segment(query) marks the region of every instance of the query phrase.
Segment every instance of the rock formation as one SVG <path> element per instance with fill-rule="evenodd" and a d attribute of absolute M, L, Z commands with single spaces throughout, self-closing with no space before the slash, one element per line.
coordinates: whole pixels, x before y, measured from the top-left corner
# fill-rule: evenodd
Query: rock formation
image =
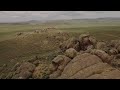
<path fill-rule="evenodd" d="M 120 73 L 119 68 L 120 64 L 119 59 L 120 61 L 120 41 L 118 40 L 111 40 L 108 45 L 108 43 L 103 41 L 97 41 L 94 37 L 89 34 L 82 34 L 78 37 L 80 38 L 71 38 L 66 41 L 64 41 L 61 45 L 60 43 L 60 48 L 64 55 L 59 55 L 54 59 L 53 60 L 51 66 L 54 66 L 50 68 L 52 71 L 50 76 L 48 77 L 51 79 L 120 79 Z"/>

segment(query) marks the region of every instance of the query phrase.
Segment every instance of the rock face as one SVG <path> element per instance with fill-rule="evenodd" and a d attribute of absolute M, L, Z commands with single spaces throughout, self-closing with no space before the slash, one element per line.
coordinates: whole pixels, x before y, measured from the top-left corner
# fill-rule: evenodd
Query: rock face
<path fill-rule="evenodd" d="M 110 61 L 111 60 L 109 55 L 104 51 L 96 49 L 92 49 L 94 50 L 91 50 L 91 54 L 93 54 L 99 57 L 99 59 L 100 57 L 102 61 L 105 62 L 109 63 Z"/>
<path fill-rule="evenodd" d="M 55 77 L 53 78 L 60 79 L 120 79 L 120 71 L 115 68 L 114 68 L 108 64 L 103 62 L 102 59 L 95 55 L 93 55 L 89 53 L 83 53 L 85 54 L 81 54 L 77 56 L 67 64 L 62 73 L 59 71 L 58 71 L 52 74 L 57 76 Z M 52 76 L 51 79 L 53 79 Z"/>
<path fill-rule="evenodd" d="M 51 73 L 50 78 L 55 78 L 61 75 L 61 74 L 65 67 L 71 60 L 71 59 L 63 55 L 58 55 L 57 57 L 53 59 L 51 67 L 51 71 L 52 75 Z"/>
<path fill-rule="evenodd" d="M 53 60 L 51 66 L 53 67 L 51 68 L 52 72 L 51 75 L 48 77 L 51 79 L 120 79 L 120 73 L 119 69 L 120 65 L 120 54 L 119 56 L 120 50 L 120 40 L 112 40 L 108 43 L 103 41 L 98 41 L 92 36 L 88 34 L 81 34 L 79 38 L 72 38 L 64 42 L 60 45 L 60 49 L 64 52 L 64 55 L 59 55 L 54 59 Z M 60 68 L 62 65 L 62 69 Z M 77 46 L 77 48 L 74 47 Z"/>
<path fill-rule="evenodd" d="M 62 73 L 62 75 L 58 78 L 68 78 L 74 75 L 81 70 L 92 65 L 100 62 L 100 58 L 96 57 L 98 56 L 87 54 L 89 53 L 85 53 L 77 56 L 67 65 Z"/>

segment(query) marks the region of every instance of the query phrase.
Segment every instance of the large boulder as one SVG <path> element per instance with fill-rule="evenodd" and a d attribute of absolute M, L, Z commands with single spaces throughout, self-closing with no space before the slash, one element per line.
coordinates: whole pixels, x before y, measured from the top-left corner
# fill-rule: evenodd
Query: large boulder
<path fill-rule="evenodd" d="M 50 78 L 55 78 L 59 76 L 59 74 L 60 76 L 65 67 L 71 60 L 71 59 L 63 55 L 58 55 L 57 57 L 52 60 L 52 64 L 50 66 L 51 73 Z"/>
<path fill-rule="evenodd" d="M 94 46 L 95 46 L 97 42 L 96 38 L 92 36 L 89 37 L 90 43 Z"/>
<path fill-rule="evenodd" d="M 89 54 L 90 53 L 85 53 L 80 55 L 79 55 L 74 58 L 73 60 L 68 63 L 68 64 L 64 69 L 60 76 L 57 77 L 57 79 L 120 79 L 120 71 L 115 68 L 114 68 L 110 65 L 107 63 L 103 63 L 101 59 L 98 56 Z"/>
<path fill-rule="evenodd" d="M 114 68 L 110 68 L 112 69 L 108 69 L 100 74 L 96 74 L 89 76 L 91 77 L 85 78 L 88 79 L 120 79 L 120 71 Z"/>
<path fill-rule="evenodd" d="M 77 56 L 71 61 L 70 61 L 64 69 L 61 75 L 62 76 L 57 77 L 60 79 L 61 77 L 61 79 L 65 79 L 71 77 L 81 70 L 83 70 L 83 69 L 95 64 L 102 62 L 100 58 L 94 55 L 92 55 L 88 53 L 83 53 L 85 54 L 81 54 Z"/>
<path fill-rule="evenodd" d="M 93 47 L 95 47 L 97 40 L 92 36 L 89 35 L 91 34 L 81 34 L 79 37 L 79 39 L 81 50 L 87 50 L 87 47 L 91 45 L 93 45 Z"/>
<path fill-rule="evenodd" d="M 108 55 L 110 54 L 108 54 L 104 51 L 96 49 L 93 49 L 93 51 L 92 49 L 90 53 L 97 56 L 101 58 L 103 62 L 110 63 L 111 61 L 111 57 Z"/>
<path fill-rule="evenodd" d="M 113 48 L 118 42 L 118 40 L 111 40 L 110 43 L 110 44 Z"/>
<path fill-rule="evenodd" d="M 69 78 L 72 79 L 84 79 L 91 76 L 95 74 L 100 74 L 106 70 L 107 69 L 113 68 L 111 66 L 106 63 L 101 62 L 96 64 L 95 64 L 85 68 L 85 69 L 79 71 L 74 75 Z"/>
<path fill-rule="evenodd" d="M 89 37 L 86 37 L 81 40 L 83 40 L 82 43 L 84 45 L 89 45 L 90 43 Z"/>
<path fill-rule="evenodd" d="M 105 48 L 106 47 L 106 43 L 104 42 L 97 42 L 96 47 L 96 49 L 100 49 L 101 50 Z"/>
<path fill-rule="evenodd" d="M 73 58 L 77 55 L 77 51 L 73 48 L 69 48 L 71 49 L 67 49 L 65 52 L 65 55 L 70 58 L 72 59 Z"/>
<path fill-rule="evenodd" d="M 111 48 L 108 44 L 108 43 L 104 41 L 99 41 L 101 42 L 97 42 L 96 45 L 96 49 L 102 50 L 106 52 L 107 54 Z"/>
<path fill-rule="evenodd" d="M 118 55 L 114 55 L 114 57 L 111 63 L 111 65 L 115 67 L 120 68 L 120 54 L 116 54 Z"/>
<path fill-rule="evenodd" d="M 79 40 L 82 44 L 83 40 L 83 38 L 87 38 L 85 37 L 89 38 L 90 36 L 90 34 L 88 33 L 86 34 L 82 34 L 79 36 Z"/>
<path fill-rule="evenodd" d="M 120 40 L 111 40 L 109 44 L 110 44 L 111 47 L 118 48 L 119 45 L 120 47 Z"/>
<path fill-rule="evenodd" d="M 118 54 L 118 50 L 115 48 L 111 48 L 113 49 L 110 49 L 108 53 L 110 54 L 108 55 L 114 55 Z"/>
<path fill-rule="evenodd" d="M 86 50 L 88 45 L 90 44 L 89 36 L 91 35 L 87 34 L 81 34 L 79 37 L 80 46 L 82 50 Z"/>
<path fill-rule="evenodd" d="M 64 53 L 67 49 L 72 48 L 73 48 L 77 51 L 81 50 L 80 49 L 80 44 L 79 40 L 78 40 L 74 37 L 69 39 L 68 40 L 63 42 L 63 44 L 62 42 L 59 47 Z"/>

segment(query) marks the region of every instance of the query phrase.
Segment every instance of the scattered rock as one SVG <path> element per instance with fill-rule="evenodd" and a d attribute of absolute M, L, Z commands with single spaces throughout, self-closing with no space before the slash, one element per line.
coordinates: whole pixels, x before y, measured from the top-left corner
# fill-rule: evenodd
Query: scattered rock
<path fill-rule="evenodd" d="M 49 68 L 47 64 L 39 64 L 35 69 L 32 76 L 34 79 L 45 79 L 47 75 L 48 76 L 50 73 Z"/>
<path fill-rule="evenodd" d="M 71 49 L 67 49 L 65 52 L 65 55 L 70 58 L 72 59 L 73 58 L 77 55 L 77 51 L 73 48 L 69 48 Z"/>

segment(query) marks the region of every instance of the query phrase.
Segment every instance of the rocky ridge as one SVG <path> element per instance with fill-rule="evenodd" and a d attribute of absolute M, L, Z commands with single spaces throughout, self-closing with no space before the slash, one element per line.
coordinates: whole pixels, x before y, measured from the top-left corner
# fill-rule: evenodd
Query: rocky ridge
<path fill-rule="evenodd" d="M 51 79 L 120 79 L 120 73 L 119 69 L 120 63 L 119 65 L 120 59 L 120 40 L 111 40 L 110 42 L 106 41 L 100 41 L 96 40 L 96 38 L 92 36 L 88 33 L 89 34 L 82 34 L 77 38 L 73 37 L 62 43 L 61 43 L 59 47 L 60 49 L 63 53 L 63 55 L 59 55 L 53 59 L 50 67 L 51 73 L 49 77 Z"/>

